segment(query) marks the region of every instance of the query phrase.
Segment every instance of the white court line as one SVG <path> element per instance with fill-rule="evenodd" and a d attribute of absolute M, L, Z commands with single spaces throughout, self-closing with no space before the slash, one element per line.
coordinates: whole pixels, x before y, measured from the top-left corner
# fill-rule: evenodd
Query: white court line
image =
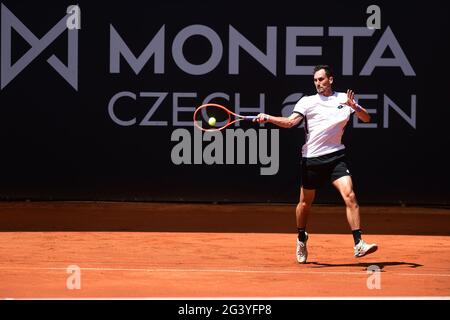
<path fill-rule="evenodd" d="M 450 277 L 450 274 L 440 274 L 424 273 L 422 274 L 423 273 L 417 275 L 426 276 L 437 276 L 446 277 Z M 397 275 L 408 276 L 413 276 L 417 274 L 409 273 L 396 273 Z"/>
<path fill-rule="evenodd" d="M 184 300 L 214 300 L 218 301 L 223 300 L 243 300 L 241 301 L 250 300 L 284 300 L 288 301 L 297 300 L 450 300 L 450 296 L 385 296 L 381 297 L 363 296 L 346 296 L 338 297 L 340 296 L 332 297 L 315 296 L 299 297 L 292 296 L 282 297 L 243 297 L 239 296 L 233 297 L 192 297 L 188 296 L 184 297 L 172 297 L 167 297 L 54 297 L 32 298 L 22 298 L 18 297 L 14 298 L 1 298 L 4 300 L 167 300 L 171 301 Z"/>
<path fill-rule="evenodd" d="M 80 271 L 114 271 L 137 272 L 171 272 L 176 273 L 181 272 L 188 273 L 186 272 L 205 273 L 243 273 L 288 274 L 321 274 L 344 275 L 368 275 L 367 271 L 354 272 L 312 271 L 288 270 L 256 270 L 234 269 L 181 269 L 159 268 L 84 268 L 80 267 Z M 67 270 L 67 268 L 55 267 L 0 267 L 0 270 Z M 450 274 L 446 273 L 393 273 L 389 272 L 390 275 L 411 276 L 440 277 L 450 277 Z"/>

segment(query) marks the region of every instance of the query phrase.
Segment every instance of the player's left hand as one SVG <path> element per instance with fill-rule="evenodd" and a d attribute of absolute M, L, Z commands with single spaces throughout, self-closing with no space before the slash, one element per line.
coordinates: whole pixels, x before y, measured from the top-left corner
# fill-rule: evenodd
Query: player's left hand
<path fill-rule="evenodd" d="M 353 108 L 357 107 L 356 106 L 356 104 L 354 100 L 354 92 L 350 89 L 348 89 L 347 92 L 347 101 L 342 104 L 345 104 Z"/>

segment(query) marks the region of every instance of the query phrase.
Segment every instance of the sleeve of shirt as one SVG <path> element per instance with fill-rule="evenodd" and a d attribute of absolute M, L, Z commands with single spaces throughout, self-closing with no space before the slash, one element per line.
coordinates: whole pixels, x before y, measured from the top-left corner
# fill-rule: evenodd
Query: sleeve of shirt
<path fill-rule="evenodd" d="M 297 113 L 305 117 L 306 113 L 307 105 L 306 101 L 307 101 L 306 97 L 302 97 L 296 104 L 293 110 L 293 113 Z"/>

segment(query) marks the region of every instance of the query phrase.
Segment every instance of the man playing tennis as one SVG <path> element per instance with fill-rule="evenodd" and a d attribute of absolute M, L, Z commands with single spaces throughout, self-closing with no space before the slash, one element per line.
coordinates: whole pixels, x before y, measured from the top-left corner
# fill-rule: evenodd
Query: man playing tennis
<path fill-rule="evenodd" d="M 359 208 L 353 188 L 352 179 L 346 163 L 345 152 L 345 146 L 340 142 L 346 125 L 351 115 L 355 112 L 358 118 L 364 122 L 370 122 L 370 116 L 366 110 L 354 101 L 354 94 L 352 90 L 347 90 L 347 93 L 334 92 L 332 88 L 333 76 L 331 69 L 328 65 L 319 65 L 314 68 L 313 80 L 318 94 L 302 97 L 296 104 L 292 114 L 288 117 L 277 117 L 265 114 L 259 114 L 255 121 L 262 123 L 268 122 L 284 128 L 290 128 L 296 126 L 304 119 L 306 140 L 302 148 L 300 200 L 296 208 L 296 220 L 298 232 L 296 256 L 299 263 L 306 263 L 308 253 L 306 245 L 308 240 L 308 235 L 306 231 L 307 219 L 315 196 L 316 190 L 329 180 L 340 193 L 346 205 L 346 213 L 348 222 L 351 228 L 355 245 L 353 254 L 357 257 L 361 257 L 377 250 L 377 245 L 364 242 L 361 236 Z"/>

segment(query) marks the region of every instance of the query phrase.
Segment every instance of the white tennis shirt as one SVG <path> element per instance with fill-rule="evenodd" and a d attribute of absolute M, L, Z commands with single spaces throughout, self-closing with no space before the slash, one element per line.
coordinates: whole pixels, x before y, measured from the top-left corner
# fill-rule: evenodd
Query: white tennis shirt
<path fill-rule="evenodd" d="M 347 94 L 342 92 L 335 92 L 332 96 L 327 97 L 318 94 L 310 96 L 304 96 L 295 105 L 293 112 L 298 113 L 304 116 L 305 125 L 306 141 L 302 148 L 302 157 L 307 158 L 325 155 L 345 148 L 341 141 L 345 127 L 351 115 L 354 111 L 351 107 L 343 104 L 347 99 Z"/>

